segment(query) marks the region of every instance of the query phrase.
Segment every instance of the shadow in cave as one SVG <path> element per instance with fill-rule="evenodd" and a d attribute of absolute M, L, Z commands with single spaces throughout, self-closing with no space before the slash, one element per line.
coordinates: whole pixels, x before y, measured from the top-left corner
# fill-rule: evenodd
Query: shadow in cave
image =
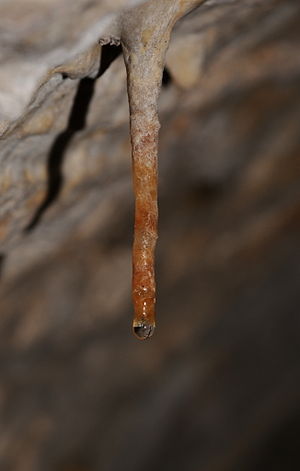
<path fill-rule="evenodd" d="M 1 278 L 3 271 L 5 261 L 5 257 L 6 257 L 4 253 L 0 253 L 0 278 Z"/>
<path fill-rule="evenodd" d="M 24 230 L 25 234 L 31 232 L 37 225 L 45 212 L 55 201 L 58 197 L 62 189 L 63 181 L 62 167 L 65 154 L 74 135 L 79 131 L 83 130 L 86 124 L 86 119 L 91 101 L 93 96 L 96 80 L 103 75 L 110 65 L 121 53 L 121 46 L 116 46 L 106 45 L 102 47 L 101 61 L 98 73 L 95 78 L 84 78 L 80 80 L 69 117 L 68 123 L 66 129 L 57 136 L 50 150 L 47 162 L 47 189 L 45 197 L 33 216 L 31 220 Z"/>

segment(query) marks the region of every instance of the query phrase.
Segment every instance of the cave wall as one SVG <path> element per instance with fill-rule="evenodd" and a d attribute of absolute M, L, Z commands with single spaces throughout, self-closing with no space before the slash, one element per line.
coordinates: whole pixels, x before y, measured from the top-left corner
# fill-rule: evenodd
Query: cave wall
<path fill-rule="evenodd" d="M 300 144 L 300 3 L 295 0 L 209 0 L 179 22 L 172 34 L 160 100 L 159 235 L 157 254 L 157 331 L 151 341 L 139 342 L 131 334 L 131 257 L 133 206 L 125 69 L 119 47 L 98 45 L 98 38 L 120 10 L 133 2 L 76 0 L 72 2 L 17 0 L 0 3 L 0 239 L 1 243 L 0 346 L 0 468 L 4 471 L 123 471 L 183 469 L 189 471 L 286 470 L 299 468 L 297 448 L 299 432 L 299 328 L 300 292 L 299 288 Z"/>

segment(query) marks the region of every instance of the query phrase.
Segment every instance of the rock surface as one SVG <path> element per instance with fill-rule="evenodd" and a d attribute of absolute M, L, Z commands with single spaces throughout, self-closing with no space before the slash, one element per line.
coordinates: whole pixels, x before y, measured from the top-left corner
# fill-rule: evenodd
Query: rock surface
<path fill-rule="evenodd" d="M 299 467 L 298 451 L 300 378 L 299 369 L 300 252 L 299 248 L 300 178 L 300 3 L 295 0 L 209 0 L 176 26 L 167 56 L 166 74 L 160 101 L 161 132 L 160 153 L 160 234 L 157 258 L 158 285 L 157 332 L 151 341 L 140 343 L 130 333 L 131 313 L 130 285 L 133 208 L 125 69 L 119 48 L 96 43 L 115 13 L 133 2 L 77 0 L 72 2 L 16 0 L 0 2 L 0 238 L 1 242 L 0 391 L 0 469 L 4 471 L 82 471 L 195 470 L 212 471 L 293 470 Z"/>

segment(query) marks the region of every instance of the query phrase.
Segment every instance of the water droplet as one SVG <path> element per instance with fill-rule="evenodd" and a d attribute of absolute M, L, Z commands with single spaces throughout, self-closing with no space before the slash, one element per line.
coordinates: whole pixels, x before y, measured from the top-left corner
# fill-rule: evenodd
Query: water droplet
<path fill-rule="evenodd" d="M 151 324 L 143 323 L 139 323 L 141 324 L 135 325 L 133 327 L 134 333 L 138 339 L 143 340 L 145 340 L 149 338 L 153 335 L 155 329 L 155 325 Z"/>

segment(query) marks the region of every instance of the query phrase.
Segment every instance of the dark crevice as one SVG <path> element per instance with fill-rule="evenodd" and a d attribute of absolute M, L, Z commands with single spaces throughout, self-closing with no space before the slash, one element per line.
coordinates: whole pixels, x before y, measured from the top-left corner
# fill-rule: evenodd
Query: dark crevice
<path fill-rule="evenodd" d="M 165 88 L 171 85 L 172 81 L 172 78 L 168 69 L 165 67 L 163 71 L 162 84 L 163 87 Z"/>
<path fill-rule="evenodd" d="M 108 68 L 113 61 L 122 54 L 122 50 L 121 46 L 109 45 L 103 45 L 102 48 L 101 62 L 100 64 L 99 71 L 96 78 L 97 78 L 101 77 Z"/>
<path fill-rule="evenodd" d="M 85 128 L 87 115 L 93 97 L 96 80 L 103 75 L 110 65 L 121 53 L 121 47 L 106 45 L 102 47 L 101 61 L 96 78 L 84 78 L 80 80 L 69 117 L 68 123 L 66 129 L 57 136 L 50 150 L 47 162 L 47 189 L 45 197 L 33 216 L 31 220 L 24 230 L 25 233 L 30 232 L 37 226 L 45 212 L 57 199 L 62 189 L 63 179 L 62 168 L 65 154 L 75 134 Z"/>

